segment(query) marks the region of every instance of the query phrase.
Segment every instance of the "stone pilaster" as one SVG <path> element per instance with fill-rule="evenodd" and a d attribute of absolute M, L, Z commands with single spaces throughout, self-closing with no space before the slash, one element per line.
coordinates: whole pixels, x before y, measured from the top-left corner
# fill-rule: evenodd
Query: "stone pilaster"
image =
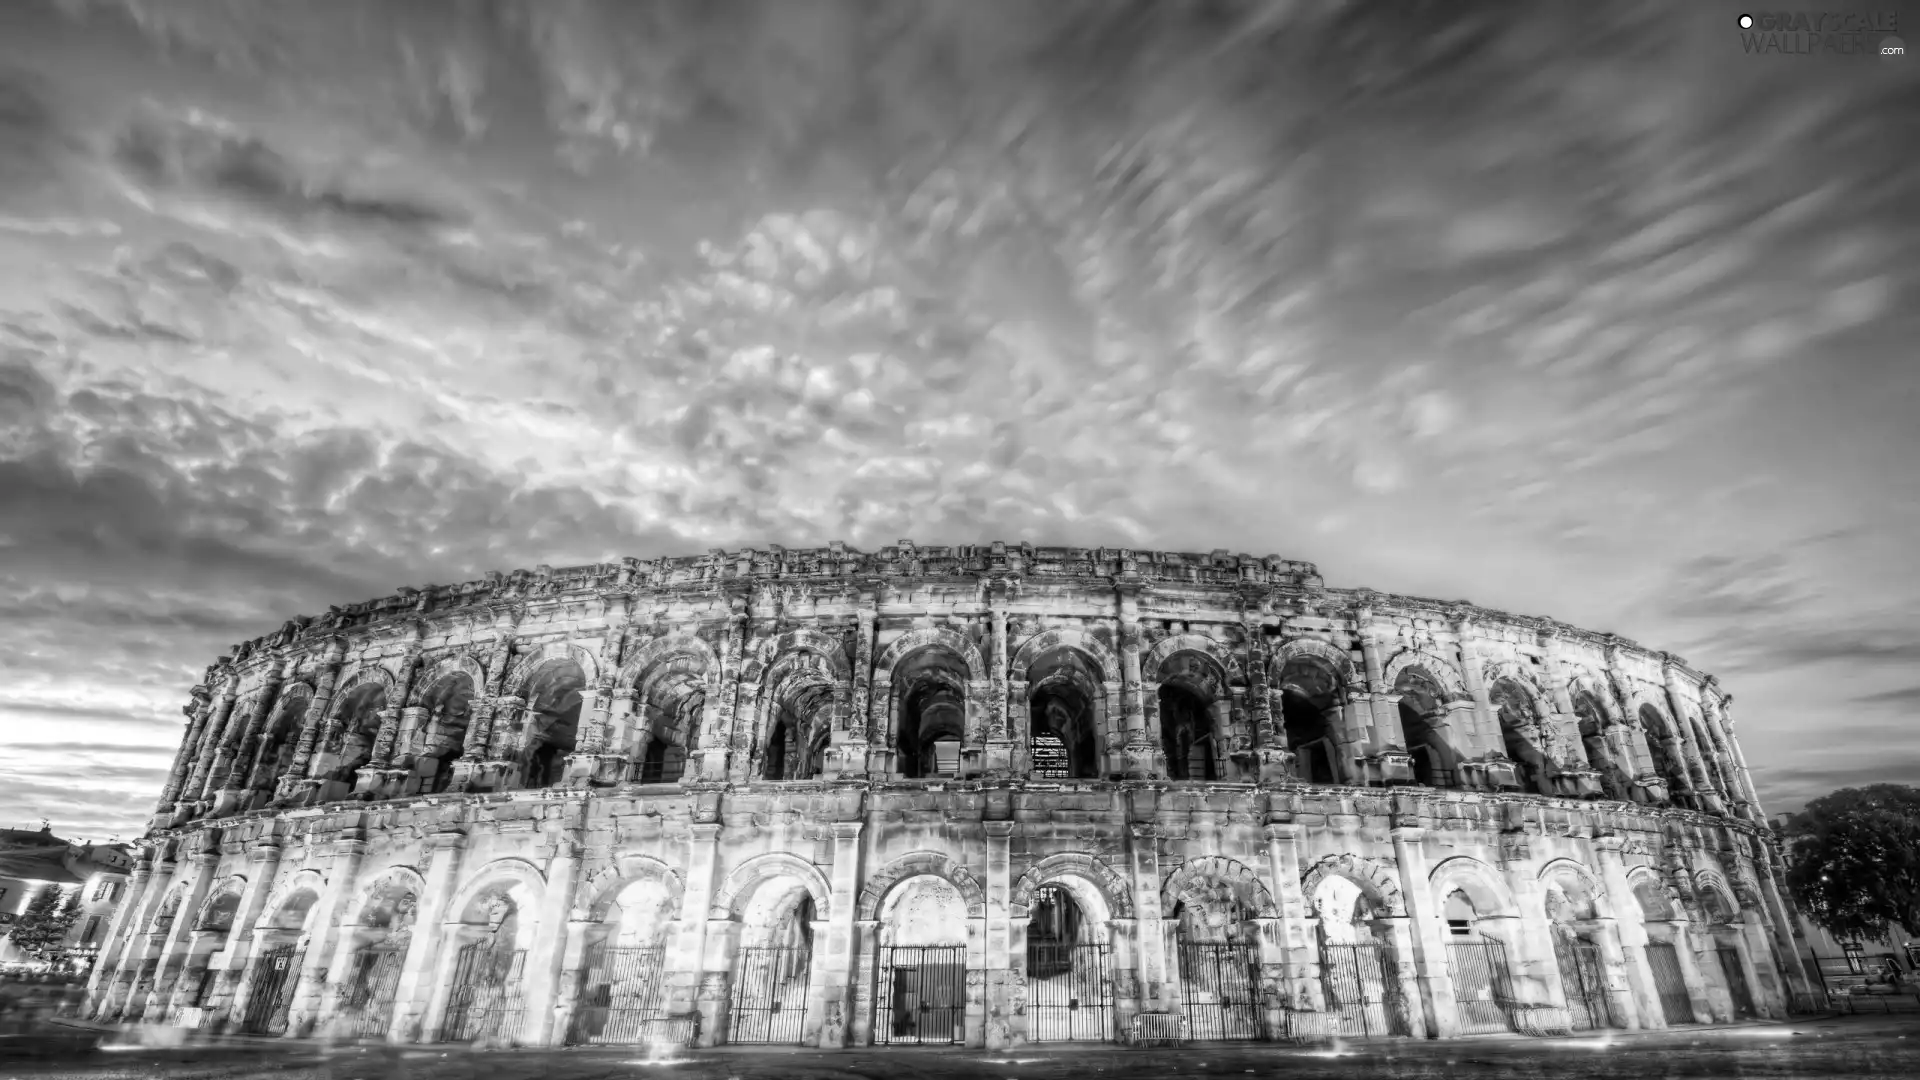
<path fill-rule="evenodd" d="M 207 782 L 219 753 L 228 740 L 228 729 L 235 721 L 235 704 L 238 693 L 239 675 L 234 673 L 228 676 L 219 695 L 203 739 L 200 754 L 179 800 L 184 803 L 198 803 L 206 796 Z"/>
<path fill-rule="evenodd" d="M 129 876 L 126 894 L 113 910 L 101 950 L 90 973 L 86 989 L 87 1015 L 98 1019 L 107 992 L 113 984 L 122 958 L 131 944 L 133 928 L 137 926 L 136 915 L 145 899 L 153 870 L 153 852 L 149 849 L 141 851 Z"/>
<path fill-rule="evenodd" d="M 255 937 L 255 928 L 271 890 L 278 871 L 282 848 L 278 839 L 269 835 L 255 841 L 248 849 L 247 880 L 224 942 L 214 953 L 210 963 L 216 972 L 212 992 L 205 1006 L 209 1013 L 208 1028 L 217 1032 L 228 1026 L 232 1004 Z"/>
<path fill-rule="evenodd" d="M 1647 934 L 1641 922 L 1631 919 L 1619 919 L 1616 928 L 1623 955 L 1623 965 L 1619 974 L 1631 999 L 1631 1007 L 1627 1013 L 1628 1021 L 1641 1029 L 1658 1029 L 1667 1027 L 1646 954 Z M 1616 905 L 1632 904 L 1634 896 L 1621 853 L 1624 843 L 1617 834 L 1595 837 L 1593 843 L 1604 889 Z M 1609 972 L 1609 988 L 1613 990 L 1614 976 Z M 1636 905 L 1625 910 L 1638 910 Z"/>
<path fill-rule="evenodd" d="M 1449 969 L 1442 914 L 1428 884 L 1430 871 L 1424 847 L 1425 830 L 1403 825 L 1392 829 L 1392 840 L 1407 921 L 1405 946 L 1395 941 L 1396 952 L 1404 947 L 1411 956 L 1412 964 L 1402 966 L 1403 975 L 1410 973 L 1414 981 L 1404 988 L 1409 1004 L 1418 999 L 1424 1012 L 1423 1017 L 1409 1017 L 1417 1023 L 1423 1021 L 1427 1035 L 1443 1039 L 1454 1036 L 1458 1030 L 1455 997 Z"/>
<path fill-rule="evenodd" d="M 556 1020 L 568 1004 L 560 999 L 561 975 L 567 959 L 568 931 L 582 852 L 574 826 L 563 826 L 552 839 L 553 853 L 546 871 L 546 888 L 541 901 L 539 926 L 526 962 L 527 980 L 526 995 L 528 1016 L 523 1032 L 529 1046 L 556 1045 L 565 1028 L 556 1028 Z"/>
<path fill-rule="evenodd" d="M 986 989 L 984 1006 L 985 1044 L 988 1049 L 1001 1049 L 1024 1043 L 1023 1033 L 1015 1030 L 1015 1015 L 1024 1002 L 1025 982 L 1016 985 L 1016 977 L 1022 973 L 1013 962 L 1010 896 L 1012 885 L 1010 842 L 1015 826 L 1012 820 L 990 820 L 983 822 L 986 836 L 985 929 Z"/>
<path fill-rule="evenodd" d="M 833 822 L 833 860 L 828 923 L 824 949 L 817 944 L 813 962 L 819 973 L 813 978 L 820 1000 L 820 1049 L 838 1049 L 847 1045 L 853 997 L 854 962 L 857 957 L 855 916 L 862 876 L 861 867 L 863 847 L 859 840 L 865 823 L 857 820 Z"/>
<path fill-rule="evenodd" d="M 335 689 L 345 659 L 346 645 L 343 639 L 335 639 L 329 644 L 301 730 L 294 754 L 286 775 L 280 778 L 276 799 L 283 802 L 295 799 L 307 789 L 306 781 L 316 756 L 316 748 L 320 743 Z"/>
<path fill-rule="evenodd" d="M 433 979 L 440 966 L 441 943 L 446 935 L 447 910 L 457 889 L 457 873 L 464 854 L 466 835 L 461 829 L 446 829 L 432 834 L 426 839 L 429 859 L 412 938 L 397 984 L 388 1042 L 401 1043 L 432 1041 L 444 1004 L 444 987 Z"/>
<path fill-rule="evenodd" d="M 701 1000 L 699 991 L 707 972 L 707 938 L 709 931 L 709 911 L 717 881 L 719 823 L 697 823 L 691 824 L 681 914 L 668 961 L 669 970 L 667 993 L 669 1015 L 682 1015 L 701 1011 L 701 1046 L 712 1046 L 723 1030 L 715 1003 Z M 722 970 L 717 973 L 725 977 L 729 972 Z"/>
<path fill-rule="evenodd" d="M 343 977 L 351 936 L 340 933 L 341 924 L 356 885 L 359 869 L 369 848 L 365 832 L 356 826 L 343 831 L 333 840 L 331 858 L 322 893 L 308 919 L 308 939 L 294 996 L 289 1008 L 288 1037 L 310 1036 L 322 1014 L 321 1001 L 327 988 L 322 981 L 331 975 L 337 980 Z"/>
<path fill-rule="evenodd" d="M 1159 1011 L 1171 1008 L 1177 989 L 1167 967 L 1167 929 L 1164 925 L 1160 888 L 1159 829 L 1149 822 L 1135 822 L 1129 825 L 1130 837 L 1129 854 L 1136 915 L 1136 940 L 1139 978 L 1141 983 L 1141 1011 Z"/>

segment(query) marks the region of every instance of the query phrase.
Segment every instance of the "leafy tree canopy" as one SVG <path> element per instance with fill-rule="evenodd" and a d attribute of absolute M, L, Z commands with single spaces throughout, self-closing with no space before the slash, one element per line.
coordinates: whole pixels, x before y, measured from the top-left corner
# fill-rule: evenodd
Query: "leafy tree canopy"
<path fill-rule="evenodd" d="M 43 959 L 52 958 L 62 950 L 64 938 L 78 913 L 78 889 L 49 887 L 38 891 L 29 902 L 12 932 L 11 937 L 16 946 L 27 953 Z"/>
<path fill-rule="evenodd" d="M 1840 790 L 1811 802 L 1788 822 L 1788 883 L 1795 899 L 1813 922 L 1840 938 L 1881 938 L 1898 926 L 1910 932 L 1920 928 L 1920 787 L 1896 784 L 1879 784 Z"/>

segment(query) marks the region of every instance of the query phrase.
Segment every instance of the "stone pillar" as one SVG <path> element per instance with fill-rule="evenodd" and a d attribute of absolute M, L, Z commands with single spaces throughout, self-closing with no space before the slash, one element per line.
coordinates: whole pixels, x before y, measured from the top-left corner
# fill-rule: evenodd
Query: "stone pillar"
<path fill-rule="evenodd" d="M 1618 974 L 1632 1000 L 1627 1016 L 1640 1029 L 1661 1029 L 1667 1025 L 1645 951 L 1648 940 L 1644 925 L 1636 919 L 1622 918 L 1616 924 L 1618 938 L 1623 954 L 1623 966 Z M 1622 853 L 1624 841 L 1618 834 L 1595 837 L 1593 844 L 1603 884 L 1611 903 L 1619 907 L 1630 904 L 1628 911 L 1638 910 L 1632 887 L 1627 878 Z M 1609 971 L 1609 990 L 1615 990 L 1615 972 Z"/>
<path fill-rule="evenodd" d="M 159 960 L 155 981 L 146 1001 L 139 1005 L 142 1018 L 154 1022 L 166 1022 L 174 985 L 185 962 L 184 950 L 191 940 L 190 934 L 220 858 L 218 850 L 201 850 L 188 856 L 187 890 L 155 954 Z"/>
<path fill-rule="evenodd" d="M 1533 870 L 1532 839 L 1527 833 L 1515 831 L 1503 836 L 1500 866 L 1504 880 L 1517 908 L 1516 915 L 1508 931 L 1514 959 L 1511 969 L 1516 1000 L 1524 1003 L 1565 1006 L 1565 997 L 1553 944 L 1553 929 L 1547 920 L 1541 886 Z"/>
<path fill-rule="evenodd" d="M 709 911 L 716 883 L 720 823 L 698 822 L 691 825 L 681 914 L 668 962 L 669 971 L 667 993 L 669 1015 L 683 1015 L 698 1010 L 701 1015 L 700 1046 L 714 1046 L 724 1028 L 723 1003 L 699 993 L 709 971 L 707 941 L 710 926 Z M 723 968 L 717 972 L 724 979 L 728 972 Z"/>
<path fill-rule="evenodd" d="M 1273 894 L 1280 911 L 1277 931 L 1283 948 L 1287 997 L 1296 1010 L 1317 1001 L 1320 976 L 1317 954 L 1310 939 L 1309 901 L 1302 890 L 1298 848 L 1301 827 L 1286 817 L 1277 817 L 1270 812 L 1264 830 L 1268 845 L 1268 860 L 1273 883 Z"/>
<path fill-rule="evenodd" d="M 200 753 L 181 796 L 180 802 L 198 803 L 206 796 L 207 782 L 218 754 L 229 738 L 228 728 L 235 723 L 234 710 L 238 692 L 239 674 L 233 673 L 227 677 L 207 726 Z"/>
<path fill-rule="evenodd" d="M 1158 848 L 1159 832 L 1153 823 L 1135 822 L 1130 825 L 1130 858 L 1135 898 L 1137 955 L 1139 976 L 1142 986 L 1141 1011 L 1161 1011 L 1169 1008 L 1173 1000 L 1172 980 L 1166 968 L 1167 946 L 1160 891 L 1161 878 Z"/>
<path fill-rule="evenodd" d="M 827 779 L 858 777 L 867 773 L 873 725 L 871 717 L 873 652 L 876 620 L 875 601 L 871 594 L 861 594 L 856 612 L 856 632 L 852 674 L 842 726 L 837 724 L 831 736 Z"/>
<path fill-rule="evenodd" d="M 1149 731 L 1146 695 L 1151 692 L 1143 683 L 1141 672 L 1142 635 L 1139 623 L 1139 601 L 1142 591 L 1138 586 L 1123 586 L 1118 589 L 1118 614 L 1120 626 L 1120 652 L 1125 729 L 1126 779 L 1144 779 L 1164 774 L 1155 771 L 1154 763 L 1161 755 L 1156 732 Z"/>
<path fill-rule="evenodd" d="M 1013 961 L 1010 896 L 1013 880 L 1011 872 L 1010 839 L 1016 824 L 1010 820 L 988 820 L 983 823 L 986 835 L 985 932 L 986 974 L 985 997 L 985 1044 L 988 1049 L 1002 1049 L 1025 1043 L 1024 1032 L 1015 1030 L 1015 1015 L 1024 1003 L 1024 980 L 1017 978 L 1021 973 Z"/>
<path fill-rule="evenodd" d="M 1443 914 L 1428 885 L 1429 869 L 1423 845 L 1424 829 L 1402 825 L 1392 829 L 1391 833 L 1407 921 L 1407 951 L 1411 953 L 1411 964 L 1403 964 L 1401 971 L 1413 973 L 1415 985 L 1407 986 L 1410 1020 L 1413 1000 L 1420 1002 L 1426 1032 L 1430 1037 L 1449 1038 L 1457 1034 L 1457 1014 L 1444 933 Z M 1396 952 L 1403 947 L 1396 943 Z"/>
<path fill-rule="evenodd" d="M 1397 710 L 1397 697 L 1390 701 L 1386 699 L 1393 689 L 1385 680 L 1383 659 L 1374 628 L 1374 612 L 1369 604 L 1355 609 L 1354 615 L 1356 635 L 1362 648 L 1368 701 L 1360 716 L 1364 729 L 1354 733 L 1365 738 L 1366 748 L 1355 747 L 1364 754 L 1375 754 L 1390 746 L 1405 747 L 1405 737 L 1400 725 Z"/>
<path fill-rule="evenodd" d="M 150 827 L 157 829 L 171 827 L 174 807 L 186 786 L 212 711 L 211 692 L 208 686 L 202 684 L 192 687 L 192 704 L 181 708 L 188 722 L 167 780 L 157 804 Z"/>
<path fill-rule="evenodd" d="M 370 847 L 364 831 L 356 827 L 343 830 L 335 839 L 323 890 L 308 918 L 308 941 L 289 1013 L 288 1037 L 311 1036 L 317 1023 L 324 1018 L 321 1008 L 329 977 L 336 980 L 344 974 L 345 947 L 350 947 L 352 934 L 340 934 L 345 908 L 349 907 L 361 863 Z"/>
<path fill-rule="evenodd" d="M 1627 1029 L 1638 1029 L 1644 1026 L 1641 1021 L 1639 1003 L 1630 988 L 1627 973 L 1628 960 L 1621 943 L 1620 924 L 1617 918 L 1604 916 L 1594 920 L 1593 939 L 1600 954 L 1606 993 L 1612 1015 Z"/>
<path fill-rule="evenodd" d="M 586 967 L 586 951 L 592 933 L 599 924 L 593 919 L 583 917 L 581 909 L 570 909 L 566 920 L 557 980 L 555 984 L 554 1005 L 548 1045 L 563 1046 L 567 1044 L 578 1008 L 583 972 Z"/>
<path fill-rule="evenodd" d="M 874 1038 L 876 964 L 878 959 L 880 922 L 874 919 L 859 919 L 854 922 L 854 980 L 851 992 L 852 1006 L 850 1021 L 850 1046 L 873 1046 Z"/>
<path fill-rule="evenodd" d="M 556 1023 L 562 1011 L 569 1011 L 560 992 L 562 971 L 566 968 L 570 921 L 582 850 L 572 825 L 562 825 L 551 839 L 554 853 L 548 864 L 537 933 L 527 959 L 527 1022 L 521 1031 L 527 1046 L 561 1046 L 566 1030 Z"/>
<path fill-rule="evenodd" d="M 223 816 L 244 809 L 254 759 L 258 752 L 264 729 L 277 703 L 287 664 L 285 657 L 276 656 L 266 670 L 258 697 L 244 724 L 230 724 L 228 744 L 219 751 L 208 784 L 212 816 Z"/>
<path fill-rule="evenodd" d="M 853 1004 L 854 961 L 857 957 L 855 917 L 861 878 L 860 866 L 862 851 L 860 838 L 864 825 L 863 821 L 834 821 L 832 879 L 824 949 L 816 942 L 813 983 L 820 1001 L 821 1020 L 819 1045 L 820 1049 L 841 1049 L 848 1044 L 849 1014 Z"/>
<path fill-rule="evenodd" d="M 326 721 L 345 656 L 346 646 L 343 639 L 334 639 L 328 647 L 287 773 L 277 781 L 276 801 L 287 802 L 296 799 L 310 787 L 307 780 Z"/>
<path fill-rule="evenodd" d="M 1463 683 L 1473 702 L 1473 730 L 1470 750 L 1462 756 L 1480 757 L 1495 749 L 1505 749 L 1497 737 L 1498 725 L 1495 720 L 1487 687 L 1482 676 L 1481 664 L 1474 638 L 1474 626 L 1471 613 L 1463 609 L 1454 613 L 1454 629 L 1458 638 L 1459 662 Z"/>
<path fill-rule="evenodd" d="M 1271 658 L 1262 629 L 1249 614 L 1244 623 L 1249 645 L 1248 683 L 1246 704 L 1254 746 L 1256 781 L 1265 784 L 1282 784 L 1293 780 L 1293 756 L 1287 745 L 1284 729 L 1275 719 L 1274 696 L 1270 683 Z"/>
<path fill-rule="evenodd" d="M 206 1004 L 209 1016 L 207 1027 L 217 1031 L 226 1027 L 234 997 L 249 959 L 256 926 L 277 874 L 282 850 L 280 841 L 271 834 L 256 840 L 248 851 L 249 866 L 246 883 L 225 941 L 215 953 L 210 964 L 217 972 L 211 994 Z"/>
<path fill-rule="evenodd" d="M 411 940 L 396 987 L 392 1021 L 387 1038 L 392 1043 L 431 1042 L 438 1036 L 435 1028 L 445 1004 L 446 981 L 433 979 L 443 965 L 437 963 L 450 904 L 457 889 L 456 875 L 462 860 L 466 837 L 463 830 L 451 828 L 433 833 L 426 840 L 428 863 Z"/>
<path fill-rule="evenodd" d="M 1012 775 L 1017 747 L 1023 740 L 1024 731 L 1013 731 L 1011 723 L 1013 712 L 1009 698 L 1007 620 L 1008 585 L 1003 581 L 989 583 L 988 587 L 991 642 L 987 692 L 987 727 L 984 766 L 985 776 L 1005 778 Z"/>
<path fill-rule="evenodd" d="M 1800 952 L 1795 946 L 1791 911 L 1780 891 L 1768 852 L 1762 850 L 1753 860 L 1766 916 L 1771 922 L 1777 944 L 1775 962 L 1784 975 L 1789 991 L 1804 1000 L 1810 1000 L 1818 983 L 1813 974 L 1807 971 Z M 1764 846 L 1764 842 L 1756 840 L 1756 846 Z"/>
<path fill-rule="evenodd" d="M 1702 797 L 1712 792 L 1711 779 L 1707 773 L 1701 751 L 1695 740 L 1684 697 L 1677 657 L 1667 653 L 1661 653 L 1664 686 L 1681 759 L 1681 766 L 1696 800 L 1704 801 Z M 1694 808 L 1701 809 L 1707 808 L 1697 802 Z"/>
<path fill-rule="evenodd" d="M 1695 1022 L 1706 1025 L 1714 1022 L 1709 985 L 1700 967 L 1689 921 L 1683 917 L 1669 921 L 1672 940 L 1690 1000 Z"/>
<path fill-rule="evenodd" d="M 151 928 L 153 920 L 171 888 L 178 869 L 178 862 L 169 854 L 164 854 L 155 864 L 146 895 L 146 901 L 129 928 L 127 941 L 113 988 L 109 992 L 108 1007 L 110 1012 L 121 1014 L 121 1018 L 138 1019 L 138 1014 L 128 1018 L 123 1013 L 144 1007 L 144 1001 L 134 1002 L 133 995 L 140 971 L 148 959 L 154 955 L 165 934 L 155 934 Z"/>
<path fill-rule="evenodd" d="M 126 894 L 113 910 L 101 951 L 89 976 L 86 991 L 87 1010 L 90 1017 L 98 1018 L 108 992 L 114 984 L 122 958 L 127 954 L 138 923 L 135 916 L 146 896 L 153 869 L 151 849 L 141 851 L 129 876 Z"/>

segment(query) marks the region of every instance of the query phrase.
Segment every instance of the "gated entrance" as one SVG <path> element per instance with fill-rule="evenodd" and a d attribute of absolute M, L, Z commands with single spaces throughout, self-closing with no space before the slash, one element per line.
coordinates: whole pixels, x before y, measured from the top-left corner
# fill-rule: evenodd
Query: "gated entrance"
<path fill-rule="evenodd" d="M 1732 1003 L 1735 1019 L 1752 1019 L 1756 1012 L 1740 955 L 1736 947 L 1728 944 L 1719 944 L 1716 949 L 1716 955 L 1725 977 L 1725 981 Z"/>
<path fill-rule="evenodd" d="M 1555 932 L 1554 948 L 1572 1028 L 1577 1031 L 1616 1027 L 1604 983 L 1602 963 L 1598 945 L 1570 934 Z"/>
<path fill-rule="evenodd" d="M 519 1034 L 524 1007 L 525 950 L 505 949 L 489 942 L 477 942 L 462 947 L 457 957 L 453 985 L 439 1035 L 440 1042 L 511 1041 Z"/>
<path fill-rule="evenodd" d="M 297 984 L 304 951 L 292 944 L 270 947 L 254 961 L 240 1029 L 247 1034 L 281 1035 L 287 1031 L 288 1013 Z"/>
<path fill-rule="evenodd" d="M 1102 944 L 1066 944 L 1050 942 L 1029 942 L 1027 952 L 1028 1002 L 1028 1039 L 1035 1041 L 1106 1041 L 1113 1037 L 1112 1016 L 1113 1004 L 1110 974 L 1110 947 Z"/>
<path fill-rule="evenodd" d="M 880 949 L 880 986 L 876 1002 L 875 1041 L 884 1044 L 928 1044 L 951 1045 L 965 1042 L 965 946 L 887 946 Z"/>
<path fill-rule="evenodd" d="M 1389 947 L 1376 943 L 1322 945 L 1321 979 L 1327 1012 L 1334 1028 L 1329 1034 L 1352 1039 L 1410 1035 L 1396 957 Z"/>
<path fill-rule="evenodd" d="M 569 1041 L 579 1044 L 634 1044 L 648 1041 L 667 1014 L 664 947 L 618 947 L 599 944 L 589 946 Z"/>
<path fill-rule="evenodd" d="M 1265 1037 L 1258 992 L 1259 980 L 1257 959 L 1253 949 L 1245 945 L 1183 943 L 1179 945 L 1179 973 L 1191 1038 L 1198 1041 L 1255 1040 Z"/>
<path fill-rule="evenodd" d="M 397 949 L 365 948 L 354 953 L 349 963 L 348 989 L 340 1014 L 346 1024 L 349 1037 L 376 1038 L 384 1036 L 391 1026 L 395 996 L 405 954 Z"/>
<path fill-rule="evenodd" d="M 1695 1020 L 1690 994 L 1687 989 L 1675 947 L 1671 942 L 1649 941 L 1645 948 L 1645 953 L 1667 1025 L 1693 1024 Z"/>
<path fill-rule="evenodd" d="M 1448 943 L 1449 970 L 1456 1000 L 1458 1027 L 1460 1034 L 1498 1033 L 1513 1030 L 1514 997 L 1503 943 L 1495 941 L 1474 941 Z"/>
<path fill-rule="evenodd" d="M 732 1043 L 793 1044 L 801 1042 L 809 984 L 810 949 L 804 946 L 779 946 L 775 947 L 743 947 L 739 951 L 734 980 L 729 1038 Z"/>

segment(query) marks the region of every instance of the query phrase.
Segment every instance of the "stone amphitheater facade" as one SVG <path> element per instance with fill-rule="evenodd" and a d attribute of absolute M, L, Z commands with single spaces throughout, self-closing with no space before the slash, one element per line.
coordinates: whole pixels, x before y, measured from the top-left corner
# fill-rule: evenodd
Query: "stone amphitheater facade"
<path fill-rule="evenodd" d="M 1809 987 L 1793 945 L 1780 868 L 1718 685 L 1679 658 L 1618 637 L 1456 602 L 1325 587 L 1314 565 L 1272 557 L 1006 545 L 920 547 L 905 541 L 867 555 L 840 544 L 517 572 L 334 608 L 233 648 L 193 690 L 185 736 L 88 995 L 93 1016 L 275 1034 L 520 1045 L 769 1042 L 831 1047 L 924 1043 L 1001 1047 L 1054 1039 L 1290 1039 L 1644 1028 L 1781 1015 Z"/>

